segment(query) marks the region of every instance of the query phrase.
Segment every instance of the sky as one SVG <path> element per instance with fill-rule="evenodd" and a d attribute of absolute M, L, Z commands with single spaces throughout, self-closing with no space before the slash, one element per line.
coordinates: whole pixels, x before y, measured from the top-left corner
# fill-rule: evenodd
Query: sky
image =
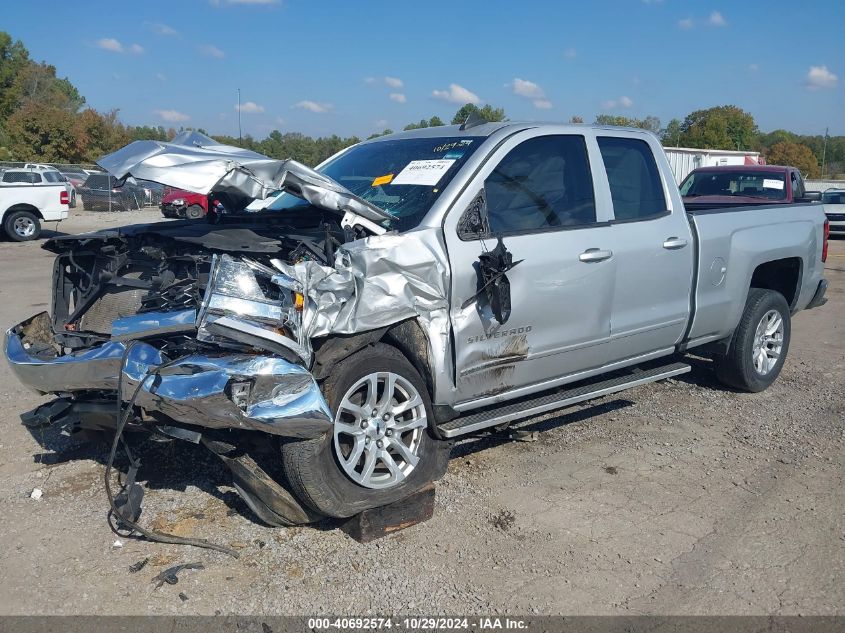
<path fill-rule="evenodd" d="M 781 128 L 804 134 L 845 134 L 845 38 L 838 32 L 845 23 L 845 3 L 840 0 L 711 2 L 706 0 L 464 1 L 176 0 L 129 3 L 79 0 L 60 9 L 34 12 L 27 2 L 5 2 L 0 27 L 24 42 L 34 59 L 56 65 L 58 76 L 67 76 L 96 110 L 119 109 L 121 120 L 128 124 L 201 127 L 214 134 L 238 135 L 237 91 L 240 87 L 242 132 L 262 139 L 273 129 L 317 135 L 366 135 L 436 115 L 447 121 L 465 101 L 503 107 L 511 120 L 568 121 L 574 114 L 589 122 L 602 113 L 637 117 L 656 116 L 664 123 L 709 106 L 735 104 L 752 113 L 763 132 Z"/>

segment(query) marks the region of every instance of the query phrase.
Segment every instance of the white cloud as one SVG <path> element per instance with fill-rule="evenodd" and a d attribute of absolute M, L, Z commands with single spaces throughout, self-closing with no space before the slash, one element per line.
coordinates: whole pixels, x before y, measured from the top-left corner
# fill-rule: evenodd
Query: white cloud
<path fill-rule="evenodd" d="M 717 27 L 722 27 L 727 26 L 727 22 L 719 11 L 713 11 L 710 15 L 707 20 L 707 25 Z"/>
<path fill-rule="evenodd" d="M 162 36 L 174 36 L 178 35 L 178 31 L 166 24 L 160 23 L 145 22 L 145 26 L 156 34 Z"/>
<path fill-rule="evenodd" d="M 167 77 L 162 73 L 157 73 L 155 76 L 158 80 L 162 81 L 166 81 Z"/>
<path fill-rule="evenodd" d="M 434 90 L 431 95 L 435 98 L 449 102 L 463 105 L 468 103 L 473 104 L 478 104 L 481 100 L 478 96 L 469 90 L 457 84 L 451 83 L 448 90 Z"/>
<path fill-rule="evenodd" d="M 753 64 L 749 64 L 748 69 L 750 71 L 755 72 L 759 70 L 759 65 L 755 63 L 751 63 Z"/>
<path fill-rule="evenodd" d="M 173 123 L 180 122 L 184 122 L 190 119 L 189 115 L 183 113 L 176 110 L 155 110 L 154 112 L 162 119 L 167 122 Z"/>
<path fill-rule="evenodd" d="M 333 109 L 333 105 L 330 103 L 323 103 L 310 100 L 304 100 L 295 104 L 292 108 L 303 109 L 315 113 L 326 113 Z"/>
<path fill-rule="evenodd" d="M 563 55 L 565 59 L 575 59 L 577 55 L 577 51 L 575 48 L 571 47 L 564 50 Z"/>
<path fill-rule="evenodd" d="M 552 103 L 547 99 L 544 91 L 541 86 L 531 81 L 518 78 L 515 78 L 510 84 L 506 84 L 506 87 L 510 87 L 517 96 L 532 100 L 533 105 L 539 109 L 548 109 L 552 108 Z"/>
<path fill-rule="evenodd" d="M 276 124 L 283 126 L 286 124 L 286 120 L 285 119 L 281 117 L 277 117 L 275 120 Z"/>
<path fill-rule="evenodd" d="M 97 41 L 96 45 L 98 48 L 112 52 L 123 53 L 124 51 L 122 44 L 116 39 L 112 38 L 102 38 Z"/>
<path fill-rule="evenodd" d="M 820 66 L 811 66 L 808 71 L 805 80 L 805 87 L 809 90 L 816 91 L 814 90 L 834 88 L 838 85 L 838 77 L 828 69 L 825 64 Z"/>
<path fill-rule="evenodd" d="M 385 119 L 379 119 L 374 122 L 374 127 L 380 130 L 387 128 L 389 121 Z"/>
<path fill-rule="evenodd" d="M 129 51 L 133 54 L 143 54 L 145 50 L 143 47 L 136 43 L 134 43 L 129 47 Z"/>
<path fill-rule="evenodd" d="M 220 49 L 210 44 L 206 44 L 198 47 L 199 52 L 204 56 L 217 59 L 221 59 L 225 57 L 225 53 Z"/>
<path fill-rule="evenodd" d="M 693 18 L 685 18 L 678 21 L 678 26 L 680 29 L 687 30 L 692 29 L 694 25 Z"/>
<path fill-rule="evenodd" d="M 246 101 L 240 105 L 240 112 L 247 114 L 257 114 L 262 113 L 266 110 L 264 107 L 252 101 Z M 236 104 L 233 108 L 237 111 L 239 106 Z"/>
<path fill-rule="evenodd" d="M 608 110 L 619 108 L 629 108 L 633 106 L 633 100 L 626 96 L 622 96 L 617 99 L 608 100 L 601 103 L 603 109 Z"/>
<path fill-rule="evenodd" d="M 365 77 L 363 82 L 369 85 L 374 85 L 377 81 L 378 80 L 374 77 Z"/>
<path fill-rule="evenodd" d="M 513 82 L 507 85 L 512 88 L 514 94 L 522 97 L 534 99 L 543 98 L 545 94 L 542 88 L 537 84 L 528 80 L 524 80 L 519 78 L 514 78 Z"/>
<path fill-rule="evenodd" d="M 403 104 L 407 101 L 405 94 L 401 93 L 392 93 L 388 96 L 392 101 Z"/>
<path fill-rule="evenodd" d="M 404 85 L 402 80 L 398 78 L 386 76 L 385 75 L 384 80 L 385 84 L 391 88 L 397 89 L 401 89 Z"/>

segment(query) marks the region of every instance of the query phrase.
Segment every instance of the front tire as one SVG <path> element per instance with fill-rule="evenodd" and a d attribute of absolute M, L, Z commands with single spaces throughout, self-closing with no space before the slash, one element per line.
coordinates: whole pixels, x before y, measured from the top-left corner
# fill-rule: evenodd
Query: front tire
<path fill-rule="evenodd" d="M 5 218 L 3 226 L 6 233 L 11 240 L 19 242 L 34 240 L 40 235 L 41 229 L 40 222 L 36 215 L 28 211 L 19 210 L 8 213 Z"/>
<path fill-rule="evenodd" d="M 773 383 L 781 371 L 788 351 L 791 334 L 791 324 L 789 307 L 783 295 L 775 291 L 757 288 L 750 288 L 744 311 L 730 342 L 727 354 L 715 358 L 717 378 L 724 384 L 744 391 L 755 392 L 763 391 Z"/>
<path fill-rule="evenodd" d="M 449 444 L 430 435 L 429 423 L 433 418 L 432 408 L 424 380 L 399 350 L 384 344 L 376 344 L 358 352 L 338 363 L 323 385 L 323 391 L 335 418 L 333 431 L 318 439 L 287 442 L 281 446 L 285 473 L 295 494 L 310 508 L 327 516 L 348 517 L 367 509 L 388 504 L 402 499 L 442 476 L 448 464 Z"/>
<path fill-rule="evenodd" d="M 191 205 L 186 209 L 185 214 L 187 219 L 197 220 L 202 218 L 204 214 L 203 208 L 199 205 L 195 204 L 196 205 Z"/>

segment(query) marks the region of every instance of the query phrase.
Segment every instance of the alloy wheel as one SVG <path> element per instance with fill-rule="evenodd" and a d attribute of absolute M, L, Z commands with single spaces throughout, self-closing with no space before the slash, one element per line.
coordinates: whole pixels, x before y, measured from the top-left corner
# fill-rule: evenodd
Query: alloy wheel
<path fill-rule="evenodd" d="M 427 423 L 427 415 L 423 400 L 411 382 L 399 375 L 391 372 L 375 372 L 362 377 L 349 388 L 338 405 L 334 423 L 334 446 L 336 456 L 345 474 L 354 482 L 367 488 L 384 489 L 396 486 L 408 477 L 420 461 L 419 451 Z"/>
<path fill-rule="evenodd" d="M 784 333 L 784 323 L 781 314 L 776 310 L 769 310 L 759 322 L 754 335 L 754 344 L 752 348 L 752 362 L 757 373 L 761 375 L 767 375 L 776 365 L 780 357 L 783 345 Z"/>

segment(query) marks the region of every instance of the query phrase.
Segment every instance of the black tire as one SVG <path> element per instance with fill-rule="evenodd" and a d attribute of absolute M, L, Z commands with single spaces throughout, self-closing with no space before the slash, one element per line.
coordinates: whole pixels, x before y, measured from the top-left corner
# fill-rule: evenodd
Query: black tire
<path fill-rule="evenodd" d="M 315 511 L 330 517 L 349 517 L 366 509 L 381 506 L 401 500 L 444 474 L 448 465 L 450 447 L 447 442 L 436 439 L 427 428 L 422 431 L 418 454 L 421 460 L 404 480 L 388 488 L 367 488 L 351 480 L 342 469 L 335 455 L 334 438 L 331 432 L 320 438 L 302 441 L 292 441 L 281 444 L 284 471 L 293 491 L 301 501 Z M 393 347 L 380 343 L 366 348 L 339 362 L 323 384 L 323 392 L 333 412 L 346 392 L 360 379 L 375 372 L 392 372 L 409 381 L 421 397 L 429 423 L 434 419 L 430 400 L 424 380 L 403 355 Z"/>
<path fill-rule="evenodd" d="M 41 231 L 40 221 L 36 215 L 29 211 L 19 210 L 7 213 L 3 225 L 4 231 L 11 240 L 18 242 L 30 241 L 38 238 Z M 31 227 L 31 232 L 26 231 L 21 227 L 24 225 Z"/>
<path fill-rule="evenodd" d="M 741 319 L 732 336 L 727 354 L 715 358 L 716 376 L 722 383 L 743 391 L 758 392 L 765 390 L 773 383 L 781 371 L 787 355 L 791 336 L 791 325 L 789 305 L 783 295 L 773 290 L 751 288 L 749 292 Z M 777 311 L 783 322 L 783 331 L 780 351 L 775 363 L 767 373 L 762 374 L 755 368 L 753 352 L 757 328 L 763 318 L 772 310 Z"/>
<path fill-rule="evenodd" d="M 186 218 L 194 220 L 201 219 L 204 214 L 204 209 L 199 205 L 195 204 L 187 207 L 185 214 Z"/>

